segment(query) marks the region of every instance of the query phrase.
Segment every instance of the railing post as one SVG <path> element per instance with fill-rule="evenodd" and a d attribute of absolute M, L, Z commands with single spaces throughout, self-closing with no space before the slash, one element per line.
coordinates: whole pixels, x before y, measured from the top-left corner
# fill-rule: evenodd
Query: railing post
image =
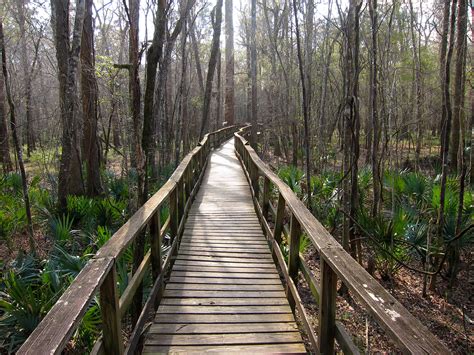
<path fill-rule="evenodd" d="M 177 190 L 178 188 L 176 184 L 175 187 L 171 193 L 170 194 L 169 208 L 170 226 L 170 230 L 171 242 L 173 243 L 176 237 L 177 237 L 178 225 L 178 216 L 177 195 L 178 195 Z M 177 251 L 177 248 L 174 249 Z"/>
<path fill-rule="evenodd" d="M 160 209 L 158 209 L 153 216 L 151 220 L 150 227 L 150 235 L 151 257 L 152 271 L 153 281 L 158 277 L 162 270 L 162 266 L 161 247 L 162 243 L 161 228 L 160 213 Z"/>
<path fill-rule="evenodd" d="M 265 219 L 268 219 L 269 207 L 270 187 L 270 181 L 268 177 L 266 175 L 264 178 L 263 194 L 262 209 L 262 213 Z"/>
<path fill-rule="evenodd" d="M 182 175 L 178 182 L 177 187 L 178 207 L 178 229 L 184 214 L 184 186 L 183 177 Z"/>
<path fill-rule="evenodd" d="M 321 354 L 334 354 L 335 323 L 335 313 L 337 289 L 337 276 L 328 263 L 321 256 L 320 269 L 321 281 L 320 283 L 321 287 L 319 307 L 319 336 L 318 334 L 319 350 Z"/>
<path fill-rule="evenodd" d="M 194 160 L 192 158 L 184 174 L 185 180 L 185 204 L 187 203 L 192 191 L 192 185 L 191 187 L 192 181 L 192 176 L 193 164 Z"/>
<path fill-rule="evenodd" d="M 281 243 L 281 236 L 283 229 L 283 222 L 285 207 L 285 202 L 284 198 L 280 192 L 279 195 L 275 220 L 274 233 L 273 237 L 275 241 L 279 244 Z"/>
<path fill-rule="evenodd" d="M 288 273 L 290 278 L 294 281 L 295 285 L 297 285 L 298 278 L 299 262 L 299 249 L 300 245 L 301 229 L 300 224 L 294 214 L 291 214 L 290 227 L 289 245 L 288 266 Z M 294 313 L 295 307 L 295 301 L 293 296 L 287 284 L 287 297 L 289 301 L 290 307 Z"/>
<path fill-rule="evenodd" d="M 256 200 L 258 201 L 259 195 L 259 174 L 257 166 L 252 161 L 250 165 L 250 170 L 249 174 L 251 179 L 252 186 Z"/>
<path fill-rule="evenodd" d="M 114 262 L 113 266 L 105 278 L 100 288 L 100 303 L 102 319 L 104 352 L 107 354 L 123 354 L 124 351 L 123 346 L 123 341 L 121 333 L 121 324 L 119 304 L 119 294 L 116 286 L 117 284 L 116 263 Z"/>

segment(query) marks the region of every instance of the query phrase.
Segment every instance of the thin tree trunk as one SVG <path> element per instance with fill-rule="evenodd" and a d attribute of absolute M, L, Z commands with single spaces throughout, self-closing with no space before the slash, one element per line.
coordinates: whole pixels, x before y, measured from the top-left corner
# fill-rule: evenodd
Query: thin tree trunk
<path fill-rule="evenodd" d="M 464 66 L 467 49 L 466 36 L 467 38 L 467 0 L 458 0 L 457 30 L 456 45 L 456 55 L 455 70 L 454 85 L 453 108 L 450 155 L 450 164 L 453 170 L 457 170 L 458 166 L 460 167 L 461 163 L 458 157 L 462 157 L 462 151 L 465 147 L 460 142 L 463 113 L 462 103 L 464 102 L 464 94 L 465 70 Z"/>
<path fill-rule="evenodd" d="M 217 62 L 217 58 L 219 51 L 219 46 L 221 29 L 222 15 L 222 6 L 223 0 L 217 0 L 217 3 L 211 14 L 213 27 L 213 37 L 207 75 L 204 98 L 204 101 L 202 114 L 201 127 L 199 137 L 200 141 L 202 139 L 209 126 L 209 121 L 210 107 L 212 87 L 213 79 L 216 68 Z"/>
<path fill-rule="evenodd" d="M 10 125 L 15 149 L 20 171 L 22 183 L 22 188 L 26 212 L 28 233 L 30 248 L 30 253 L 35 253 L 35 248 L 33 227 L 27 183 L 27 178 L 24 165 L 22 147 L 17 134 L 17 124 L 15 114 L 15 108 L 11 94 L 9 81 L 7 68 L 5 46 L 4 42 L 3 25 L 1 18 L 0 19 L 0 51 L 2 66 L 2 75 L 5 86 L 7 99 L 10 109 Z"/>
<path fill-rule="evenodd" d="M 295 19 L 295 24 L 297 48 L 297 52 L 302 93 L 302 107 L 304 119 L 304 139 L 305 151 L 306 173 L 306 180 L 308 197 L 307 200 L 307 206 L 311 211 L 311 175 L 310 154 L 309 131 L 310 109 L 310 100 L 308 96 L 306 85 L 311 83 L 308 72 L 305 79 L 303 58 L 302 57 L 302 53 L 299 27 L 298 20 L 298 14 L 296 0 L 293 0 L 293 8 Z M 306 50 L 309 50 L 308 46 Z"/>
<path fill-rule="evenodd" d="M 140 111 L 141 92 L 140 88 L 139 69 L 140 64 L 139 53 L 139 18 L 140 0 L 129 0 L 129 61 L 130 65 L 129 74 L 129 83 L 130 109 L 133 125 L 133 146 L 132 165 L 137 171 L 138 208 L 146 199 L 146 195 L 144 195 L 144 178 L 145 172 L 144 159 L 141 144 L 141 131 L 142 125 Z M 133 245 L 133 271 L 135 272 L 143 259 L 144 251 L 144 242 L 145 234 L 143 231 L 136 239 Z M 142 287 L 138 287 L 131 306 L 131 321 L 133 326 L 137 322 L 142 308 L 143 291 Z"/>
<path fill-rule="evenodd" d="M 256 0 L 251 0 L 251 15 L 250 38 L 250 47 L 251 91 L 251 125 L 252 123 L 250 138 L 250 143 L 252 147 L 256 150 L 258 150 L 257 143 L 257 129 L 258 131 L 257 122 L 257 61 L 256 38 L 256 20 L 257 4 Z"/>
<path fill-rule="evenodd" d="M 5 174 L 13 170 L 13 165 L 11 160 L 10 151 L 10 147 L 8 133 L 8 129 L 5 105 L 4 78 L 3 73 L 0 76 L 0 162 L 2 166 L 3 171 Z"/>
<path fill-rule="evenodd" d="M 361 254 L 358 245 L 355 241 L 355 226 L 353 221 L 356 220 L 356 214 L 358 206 L 358 170 L 359 148 L 359 129 L 360 129 L 358 96 L 359 86 L 359 13 L 362 5 L 362 1 L 356 0 L 350 0 L 348 17 L 345 28 L 345 47 L 344 51 L 345 55 L 344 61 L 345 65 L 344 71 L 345 89 L 345 101 L 343 110 L 344 130 L 344 163 L 343 161 L 345 179 L 343 183 L 344 195 L 343 193 L 344 209 L 349 211 L 349 218 L 345 217 L 344 221 L 343 242 L 343 247 L 347 250 L 349 250 L 354 258 Z"/>
<path fill-rule="evenodd" d="M 26 20 L 25 15 L 25 0 L 17 0 L 18 22 L 20 33 L 21 66 L 22 66 L 24 86 L 25 104 L 26 128 L 26 132 L 27 156 L 30 158 L 31 152 L 35 150 L 35 144 L 33 120 L 32 93 L 32 77 L 30 71 L 30 66 L 28 62 L 28 55 L 26 34 L 25 25 Z"/>
<path fill-rule="evenodd" d="M 233 0 L 225 0 L 225 109 L 224 118 L 228 126 L 229 125 L 233 125 L 235 120 L 234 116 L 235 112 L 234 105 L 235 105 L 234 88 L 234 44 L 233 21 Z"/>
<path fill-rule="evenodd" d="M 455 30 L 456 8 L 456 0 L 452 1 L 450 20 L 450 31 L 448 48 L 445 61 L 445 70 L 443 83 L 443 93 L 445 106 L 443 108 L 445 118 L 442 131 L 443 138 L 442 155 L 442 169 L 440 187 L 440 207 L 439 207 L 437 224 L 438 228 L 438 239 L 440 243 L 443 239 L 443 232 L 445 221 L 444 210 L 445 206 L 446 184 L 448 172 L 448 163 L 449 143 L 452 119 L 452 113 L 450 91 L 451 62 L 453 50 Z M 431 277 L 430 290 L 434 290 L 436 285 L 436 275 Z"/>
<path fill-rule="evenodd" d="M 446 107 L 445 97 L 443 88 L 445 79 L 444 80 L 446 69 L 446 59 L 448 40 L 450 20 L 450 12 L 451 0 L 444 1 L 443 22 L 441 39 L 440 48 L 440 54 L 439 63 L 440 71 L 439 76 L 441 91 L 441 100 L 442 102 L 441 113 L 440 130 L 441 140 L 440 159 L 442 160 L 443 155 L 444 137 L 443 131 L 446 119 L 445 114 L 444 108 Z"/>
<path fill-rule="evenodd" d="M 417 170 L 419 167 L 419 161 L 420 157 L 422 136 L 421 137 L 422 123 L 422 100 L 421 65 L 419 56 L 418 41 L 415 35 L 415 16 L 413 8 L 412 0 L 409 0 L 410 14 L 410 21 L 411 23 L 410 28 L 412 44 L 412 48 L 414 67 L 414 73 L 415 78 L 414 85 L 416 98 L 415 111 L 416 128 L 417 130 L 416 137 L 415 160 L 415 166 Z"/>
<path fill-rule="evenodd" d="M 372 41 L 371 45 L 370 66 L 370 109 L 373 137 L 371 151 L 372 174 L 373 178 L 373 196 L 372 215 L 375 216 L 378 214 L 379 210 L 381 195 L 381 189 L 378 154 L 379 149 L 380 133 L 378 115 L 378 101 L 377 103 L 378 85 L 377 42 L 378 27 L 377 10 L 377 0 L 369 0 L 369 9 L 371 21 L 371 37 Z"/>

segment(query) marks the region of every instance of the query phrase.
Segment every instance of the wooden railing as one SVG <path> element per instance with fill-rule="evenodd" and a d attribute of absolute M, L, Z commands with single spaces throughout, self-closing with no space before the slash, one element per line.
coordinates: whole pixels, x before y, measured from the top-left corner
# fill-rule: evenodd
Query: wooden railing
<path fill-rule="evenodd" d="M 235 134 L 235 145 L 236 153 L 244 169 L 251 188 L 255 207 L 273 254 L 285 277 L 287 298 L 293 311 L 297 308 L 302 323 L 315 351 L 324 354 L 334 353 L 336 339 L 344 353 L 359 353 L 358 349 L 353 343 L 351 337 L 345 330 L 342 324 L 336 321 L 336 303 L 338 278 L 347 286 L 351 294 L 361 302 L 365 310 L 385 331 L 403 353 L 424 354 L 444 354 L 449 352 L 439 340 L 378 283 L 360 264 L 349 255 L 311 213 L 292 191 L 260 158 L 244 137 L 249 132 L 247 127 Z M 307 282 L 315 300 L 319 305 L 319 313 L 317 334 L 313 329 L 309 321 L 297 289 L 298 275 L 300 271 Z M 307 236 L 320 256 L 320 282 L 318 283 L 300 251 L 300 241 L 303 234 Z M 288 242 L 289 250 L 286 262 L 281 249 L 282 233 Z"/>
<path fill-rule="evenodd" d="M 95 345 L 91 353 L 120 354 L 125 353 L 130 354 L 134 353 L 145 323 L 151 311 L 157 307 L 165 276 L 172 265 L 173 257 L 176 254 L 188 210 L 199 187 L 211 149 L 219 146 L 237 130 L 235 125 L 205 135 L 197 147 L 186 156 L 163 187 L 156 193 L 129 219 L 91 259 L 18 351 L 18 354 L 60 354 L 79 325 L 93 298 L 98 292 L 102 318 L 102 336 Z M 124 292 L 120 295 L 117 286 L 117 272 L 116 267 L 118 259 L 148 225 L 150 249 L 129 282 Z M 130 336 L 125 351 L 121 322 L 151 263 L 153 286 Z M 162 238 L 167 232 L 171 238 L 171 247 L 166 256 L 161 254 Z M 163 224 L 160 218 L 160 211 L 166 204 L 169 208 L 169 217 Z"/>

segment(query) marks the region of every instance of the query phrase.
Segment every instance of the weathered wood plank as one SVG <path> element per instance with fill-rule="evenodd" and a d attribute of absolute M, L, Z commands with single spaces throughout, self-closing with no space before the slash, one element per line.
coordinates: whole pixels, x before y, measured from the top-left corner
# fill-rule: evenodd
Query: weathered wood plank
<path fill-rule="evenodd" d="M 266 323 L 262 324 L 256 323 L 246 323 L 224 324 L 165 324 L 153 323 L 149 329 L 149 333 L 160 334 L 225 334 L 232 333 L 247 334 L 273 332 L 293 332 L 298 330 L 296 323 L 293 322 L 289 323 Z"/>
<path fill-rule="evenodd" d="M 220 345 L 184 346 L 167 346 L 151 345 L 144 348 L 143 354 L 158 353 L 195 353 L 199 354 L 204 352 L 209 353 L 292 353 L 290 354 L 306 353 L 306 349 L 302 343 L 295 343 L 293 344 L 269 344 L 247 345 Z"/>
<path fill-rule="evenodd" d="M 264 285 L 256 284 L 218 284 L 201 284 L 179 283 L 169 283 L 166 288 L 169 290 L 195 290 L 216 291 L 220 290 L 225 291 L 277 291 L 284 289 L 281 284 L 270 285 L 262 284 Z"/>
<path fill-rule="evenodd" d="M 160 305 L 156 314 L 229 314 L 288 314 L 292 312 L 288 305 L 260 305 L 254 306 L 250 305 L 238 306 L 234 306 L 198 305 L 177 305 L 179 306 L 171 305 Z"/>
<path fill-rule="evenodd" d="M 281 284 L 280 279 L 270 278 L 272 279 L 264 278 L 260 279 L 252 278 L 241 278 L 211 277 L 207 277 L 177 276 L 172 274 L 169 283 L 177 283 L 200 284 L 222 284 L 245 285 L 252 285 L 257 283 L 260 285 L 277 285 Z"/>
<path fill-rule="evenodd" d="M 292 313 L 285 313 L 283 314 L 158 314 L 154 321 L 161 323 L 214 323 L 242 323 L 246 322 L 253 323 L 259 323 L 290 322 L 295 322 Z"/>
<path fill-rule="evenodd" d="M 151 334 L 147 337 L 146 342 L 147 345 L 171 345 L 175 346 L 182 345 L 232 345 L 255 344 L 270 344 L 293 343 L 301 343 L 301 337 L 298 331 L 294 332 L 257 333 L 253 334 L 246 333 L 244 334 L 228 334 L 224 335 L 220 334 L 157 334 Z"/>
<path fill-rule="evenodd" d="M 180 305 L 195 306 L 203 306 L 207 305 L 212 306 L 254 306 L 258 305 L 263 306 L 274 306 L 272 305 L 288 306 L 288 303 L 285 297 L 277 298 L 221 298 L 215 297 L 213 298 L 165 298 L 161 301 L 161 305 L 172 305 L 176 306 Z"/>
<path fill-rule="evenodd" d="M 212 297 L 221 298 L 277 298 L 286 297 L 286 296 L 283 290 L 269 290 L 265 291 L 259 290 L 241 290 L 237 291 L 233 290 L 228 291 L 222 290 L 195 290 L 173 289 L 169 289 L 167 288 L 164 293 L 164 297 L 171 298 L 214 298 Z"/>
<path fill-rule="evenodd" d="M 273 279 L 280 280 L 279 276 L 276 272 L 266 273 L 245 273 L 241 272 L 237 273 L 233 272 L 213 271 L 215 272 L 205 271 L 197 271 L 193 269 L 189 270 L 181 270 L 174 267 L 171 277 L 191 277 L 214 278 L 237 279 Z"/>

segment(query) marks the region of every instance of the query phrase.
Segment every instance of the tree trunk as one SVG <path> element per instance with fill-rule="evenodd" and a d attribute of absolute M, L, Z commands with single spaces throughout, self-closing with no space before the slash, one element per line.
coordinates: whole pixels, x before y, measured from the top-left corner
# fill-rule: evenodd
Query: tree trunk
<path fill-rule="evenodd" d="M 440 244 L 443 239 L 443 232 L 445 221 L 444 211 L 445 205 L 446 186 L 448 171 L 448 163 L 449 143 L 452 119 L 452 113 L 450 92 L 451 62 L 453 50 L 455 30 L 456 10 L 456 0 L 453 0 L 451 7 L 449 44 L 448 44 L 444 67 L 445 71 L 442 84 L 443 88 L 443 102 L 445 105 L 443 108 L 444 115 L 442 134 L 443 141 L 442 152 L 442 167 L 440 187 L 440 207 L 439 207 L 437 224 L 438 228 L 438 240 Z M 434 290 L 436 283 L 436 274 L 431 279 L 430 290 Z"/>
<path fill-rule="evenodd" d="M 256 18 L 257 4 L 256 0 L 251 0 L 251 15 L 250 38 L 250 47 L 251 91 L 251 123 L 252 125 L 250 137 L 250 143 L 253 148 L 257 151 L 258 150 L 257 133 L 258 128 L 257 125 L 257 114 L 258 116 L 257 107 L 257 61 L 256 38 Z"/>
<path fill-rule="evenodd" d="M 3 29 L 3 23 L 0 17 L 0 52 L 2 67 L 2 72 L 0 76 L 3 76 L 3 80 L 5 85 L 7 99 L 10 109 L 10 125 L 15 149 L 20 171 L 22 183 L 22 188 L 25 206 L 27 221 L 28 233 L 30 248 L 30 253 L 35 253 L 35 248 L 33 227 L 27 183 L 27 178 L 24 166 L 22 147 L 17 134 L 17 124 L 15 114 L 15 108 L 11 94 L 9 81 L 6 60 L 6 56 Z"/>
<path fill-rule="evenodd" d="M 378 158 L 380 135 L 378 115 L 378 104 L 377 100 L 378 88 L 378 75 L 377 52 L 377 36 L 378 32 L 377 5 L 377 0 L 369 0 L 369 10 L 371 21 L 371 41 L 372 39 L 370 58 L 370 112 L 373 136 L 371 151 L 371 159 L 373 182 L 373 197 L 372 214 L 375 218 L 379 211 L 381 196 L 381 179 L 379 171 L 379 162 Z"/>
<path fill-rule="evenodd" d="M 100 149 L 98 135 L 98 114 L 97 110 L 98 92 L 98 88 L 95 73 L 95 63 L 94 40 L 92 10 L 93 0 L 85 0 L 85 8 L 86 12 L 84 20 L 84 26 L 82 34 L 81 57 L 81 88 L 83 112 L 83 154 L 86 165 L 86 191 L 88 196 L 96 196 L 102 193 L 102 188 L 100 172 Z"/>
<path fill-rule="evenodd" d="M 467 45 L 466 41 L 467 33 L 467 0 L 458 0 L 457 30 L 456 43 L 456 59 L 455 66 L 454 89 L 453 104 L 452 127 L 451 136 L 450 159 L 449 159 L 451 168 L 456 171 L 460 164 L 460 157 L 462 157 L 462 151 L 465 147 L 460 142 L 461 130 L 464 125 L 461 124 L 463 119 L 463 111 L 462 103 L 464 102 L 465 86 L 465 68 L 464 64 L 466 59 Z"/>
<path fill-rule="evenodd" d="M 147 51 L 146 75 L 144 103 L 142 147 L 145 155 L 145 172 L 148 167 L 155 171 L 156 129 L 156 116 L 154 111 L 155 107 L 155 85 L 156 81 L 158 64 L 162 58 L 166 32 L 166 0 L 159 0 L 157 6 L 157 11 L 155 17 L 155 28 L 152 42 Z M 140 202 L 145 203 L 147 192 L 147 180 L 145 176 L 145 182 L 144 187 L 145 191 L 143 194 L 144 200 Z M 158 100 L 158 105 L 161 103 Z"/>
<path fill-rule="evenodd" d="M 358 170 L 359 148 L 359 132 L 360 128 L 359 113 L 359 82 L 358 78 L 359 74 L 359 13 L 363 2 L 359 0 L 350 0 L 349 10 L 344 31 L 344 60 L 345 100 L 343 109 L 344 135 L 343 147 L 344 149 L 344 158 L 343 165 L 344 169 L 343 196 L 343 208 L 349 212 L 349 218 L 345 216 L 344 221 L 343 242 L 343 246 L 346 250 L 350 250 L 351 254 L 355 259 L 358 254 L 360 260 L 360 252 L 355 241 L 355 227 L 354 223 L 358 206 Z"/>
<path fill-rule="evenodd" d="M 218 54 L 217 69 L 216 67 L 217 75 L 217 85 L 216 89 L 217 93 L 216 98 L 216 121 L 215 130 L 217 130 L 221 128 L 221 106 L 222 108 L 221 101 L 221 89 L 222 83 L 221 85 L 222 79 L 221 81 L 222 73 L 222 64 L 221 51 L 219 50 Z"/>
<path fill-rule="evenodd" d="M 217 0 L 217 3 L 211 14 L 213 27 L 213 37 L 210 58 L 209 62 L 206 82 L 201 125 L 200 133 L 199 138 L 201 140 L 208 129 L 209 125 L 209 120 L 211 96 L 213 79 L 217 63 L 217 58 L 219 51 L 219 46 L 221 29 L 222 15 L 222 6 L 223 0 Z"/>
<path fill-rule="evenodd" d="M 419 163 L 421 148 L 422 134 L 421 136 L 422 124 L 422 100 L 421 65 L 419 56 L 418 41 L 415 34 L 415 14 L 413 8 L 412 0 L 409 0 L 410 14 L 410 28 L 412 44 L 412 48 L 414 67 L 414 72 L 415 76 L 414 87 L 416 97 L 415 112 L 414 116 L 416 121 L 416 127 L 417 131 L 416 136 L 415 161 L 415 166 L 417 170 L 419 167 Z"/>
<path fill-rule="evenodd" d="M 305 151 L 306 173 L 307 195 L 308 193 L 307 206 L 311 211 L 311 173 L 310 156 L 309 133 L 310 107 L 310 100 L 307 91 L 307 87 L 310 83 L 310 76 L 308 72 L 305 76 L 301 45 L 300 34 L 298 20 L 298 14 L 296 0 L 293 0 L 293 8 L 295 20 L 295 24 L 297 48 L 297 54 L 299 65 L 299 69 L 302 94 L 302 107 L 304 119 L 304 139 Z M 307 63 L 306 70 L 310 70 Z M 307 52 L 312 47 L 307 48 Z"/>
<path fill-rule="evenodd" d="M 58 202 L 60 207 L 65 208 L 67 202 L 66 200 L 68 195 L 79 195 L 84 193 L 81 163 L 80 147 L 78 143 L 79 112 L 77 92 L 76 76 L 78 67 L 85 8 L 85 0 L 76 0 L 76 14 L 74 24 L 71 45 L 69 38 L 69 3 L 59 0 L 51 0 L 52 12 L 52 22 L 55 35 L 56 55 L 58 63 L 59 87 L 59 92 L 62 123 L 63 127 L 62 131 L 62 151 L 60 161 L 58 180 Z"/>
<path fill-rule="evenodd" d="M 233 0 L 225 0 L 225 110 L 224 119 L 227 125 L 233 125 L 235 121 L 234 114 L 235 114 L 234 79 L 234 45 L 233 22 Z"/>
<path fill-rule="evenodd" d="M 27 148 L 27 156 L 30 158 L 31 152 L 35 150 L 35 144 L 33 120 L 32 93 L 32 78 L 28 61 L 28 55 L 26 34 L 25 25 L 26 20 L 25 15 L 25 0 L 17 0 L 18 22 L 20 33 L 20 41 L 21 63 L 23 74 L 25 105 L 26 127 L 25 132 Z"/>
<path fill-rule="evenodd" d="M 10 147 L 8 133 L 8 129 L 5 104 L 4 79 L 3 74 L 0 74 L 0 162 L 2 166 L 3 171 L 5 174 L 13 170 L 13 165 L 11 160 L 10 151 Z"/>
<path fill-rule="evenodd" d="M 440 87 L 443 88 L 444 86 L 444 80 L 446 69 L 445 70 L 449 30 L 450 20 L 450 12 L 451 0 L 444 1 L 443 22 L 441 38 L 440 49 L 440 56 L 439 60 L 440 74 L 439 72 Z M 442 103 L 441 110 L 441 119 L 440 124 L 441 140 L 440 159 L 442 160 L 444 141 L 444 136 L 443 131 L 445 123 L 445 112 L 444 108 L 446 107 L 444 91 L 445 90 L 441 89 L 441 99 Z"/>

